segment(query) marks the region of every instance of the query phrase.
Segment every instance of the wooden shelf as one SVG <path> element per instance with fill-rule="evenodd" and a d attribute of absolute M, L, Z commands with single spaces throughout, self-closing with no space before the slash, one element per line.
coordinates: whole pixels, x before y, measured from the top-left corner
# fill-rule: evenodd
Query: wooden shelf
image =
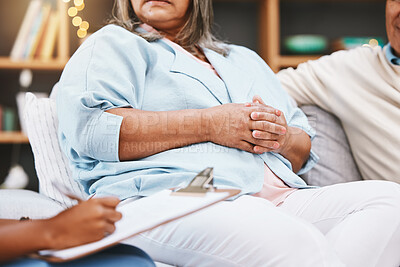
<path fill-rule="evenodd" d="M 22 69 L 43 70 L 62 70 L 67 62 L 64 60 L 58 60 L 56 59 L 49 61 L 34 60 L 28 61 L 13 61 L 9 59 L 11 58 L 5 57 L 0 57 L 0 69 Z"/>
<path fill-rule="evenodd" d="M 0 131 L 0 143 L 4 144 L 7 143 L 12 143 L 16 144 L 21 143 L 29 143 L 29 141 L 26 135 L 21 132 L 8 132 Z"/>
<path fill-rule="evenodd" d="M 277 63 L 278 67 L 283 68 L 291 67 L 299 65 L 301 63 L 305 62 L 309 60 L 315 60 L 321 57 L 323 55 L 289 55 L 291 56 L 286 55 L 284 56 L 279 56 L 277 59 L 278 62 Z"/>
<path fill-rule="evenodd" d="M 280 46 L 281 48 L 280 23 L 280 2 L 296 2 L 300 0 L 260 0 L 259 19 L 259 34 L 260 38 L 259 48 L 261 57 L 265 60 L 274 72 L 278 72 L 280 69 L 290 67 L 296 67 L 301 63 L 311 60 L 317 59 L 321 56 L 291 56 L 281 55 Z M 329 3 L 340 2 L 381 2 L 383 3 L 387 0 L 301 0 L 304 2 L 325 2 Z"/>

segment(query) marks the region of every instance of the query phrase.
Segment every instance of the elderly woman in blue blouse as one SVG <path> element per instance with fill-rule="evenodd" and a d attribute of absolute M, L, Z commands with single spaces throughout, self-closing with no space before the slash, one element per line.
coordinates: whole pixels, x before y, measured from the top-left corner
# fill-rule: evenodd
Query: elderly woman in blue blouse
<path fill-rule="evenodd" d="M 212 16 L 212 0 L 116 0 L 114 23 L 96 32 L 81 46 L 68 63 L 61 77 L 57 103 L 60 126 L 60 143 L 70 161 L 75 177 L 89 192 L 100 196 L 115 195 L 121 199 L 150 195 L 160 190 L 175 187 L 188 182 L 205 167 L 214 166 L 214 184 L 220 188 L 238 188 L 243 191 L 241 196 L 130 239 L 127 243 L 141 247 L 156 260 L 180 266 L 395 266 L 400 263 L 400 186 L 387 182 L 363 182 L 319 188 L 309 188 L 298 175 L 312 168 L 317 158 L 310 150 L 310 139 L 314 134 L 303 113 L 297 108 L 292 107 L 288 97 L 271 71 L 261 58 L 247 48 L 221 43 L 211 34 Z"/>

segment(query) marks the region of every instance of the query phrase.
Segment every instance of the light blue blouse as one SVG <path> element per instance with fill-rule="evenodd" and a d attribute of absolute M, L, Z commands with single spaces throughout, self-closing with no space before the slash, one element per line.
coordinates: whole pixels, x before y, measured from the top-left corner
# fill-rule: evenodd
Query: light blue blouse
<path fill-rule="evenodd" d="M 308 188 L 305 182 L 291 170 L 291 163 L 282 156 L 275 153 L 253 154 L 233 148 L 224 147 L 210 142 L 196 144 L 163 152 L 138 160 L 120 162 L 118 156 L 119 133 L 122 117 L 103 112 L 109 109 L 120 107 L 131 107 L 142 110 L 161 111 L 192 109 L 202 109 L 233 102 L 242 103 L 251 101 L 254 95 L 260 95 L 267 104 L 283 111 L 289 125 L 301 128 L 313 138 L 314 132 L 302 111 L 292 106 L 287 95 L 271 70 L 257 54 L 243 47 L 231 45 L 231 51 L 228 58 L 205 48 L 205 54 L 222 79 L 190 57 L 175 49 L 162 40 L 150 42 L 118 26 L 108 25 L 94 34 L 80 47 L 67 64 L 61 77 L 57 94 L 57 105 L 59 121 L 59 139 L 63 150 L 69 158 L 74 177 L 85 187 L 89 194 L 106 195 L 115 195 L 123 199 L 137 195 L 146 196 L 161 190 L 188 183 L 198 172 L 207 167 L 214 167 L 214 184 L 220 188 L 240 188 L 243 195 L 259 192 L 262 188 L 264 163 L 289 186 L 297 188 Z M 318 157 L 312 152 L 308 161 L 299 173 L 303 173 L 313 167 Z M 139 149 L 147 149 L 147 145 L 143 144 Z M 138 128 L 141 122 L 135 122 Z"/>
<path fill-rule="evenodd" d="M 389 42 L 386 46 L 386 56 L 390 63 L 391 62 L 392 64 L 399 65 L 400 65 L 400 58 L 395 55 L 393 51 L 393 49 L 390 44 Z"/>

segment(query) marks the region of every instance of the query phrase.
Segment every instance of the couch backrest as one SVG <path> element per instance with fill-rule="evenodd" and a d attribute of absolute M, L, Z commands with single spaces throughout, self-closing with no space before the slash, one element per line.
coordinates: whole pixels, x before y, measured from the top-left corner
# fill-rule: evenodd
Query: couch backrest
<path fill-rule="evenodd" d="M 315 106 L 303 106 L 301 108 L 308 118 L 310 124 L 316 131 L 316 135 L 312 142 L 312 149 L 319 157 L 318 164 L 308 172 L 301 176 L 309 185 L 325 186 L 334 184 L 362 180 L 362 178 L 354 159 L 345 133 L 339 119 L 332 114 L 325 111 Z"/>

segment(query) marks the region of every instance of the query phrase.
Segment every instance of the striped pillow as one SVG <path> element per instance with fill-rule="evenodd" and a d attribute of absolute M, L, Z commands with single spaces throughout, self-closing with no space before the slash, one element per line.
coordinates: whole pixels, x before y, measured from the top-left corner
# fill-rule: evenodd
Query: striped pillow
<path fill-rule="evenodd" d="M 58 123 L 55 100 L 48 98 L 37 98 L 33 93 L 27 93 L 24 114 L 24 118 L 27 130 L 27 133 L 34 156 L 36 170 L 39 181 L 39 192 L 57 201 L 65 207 L 70 207 L 77 203 L 64 195 L 54 187 L 53 182 L 63 185 L 78 196 L 86 200 L 88 196 L 81 185 L 73 179 L 68 164 L 68 160 L 60 148 L 57 135 Z"/>

